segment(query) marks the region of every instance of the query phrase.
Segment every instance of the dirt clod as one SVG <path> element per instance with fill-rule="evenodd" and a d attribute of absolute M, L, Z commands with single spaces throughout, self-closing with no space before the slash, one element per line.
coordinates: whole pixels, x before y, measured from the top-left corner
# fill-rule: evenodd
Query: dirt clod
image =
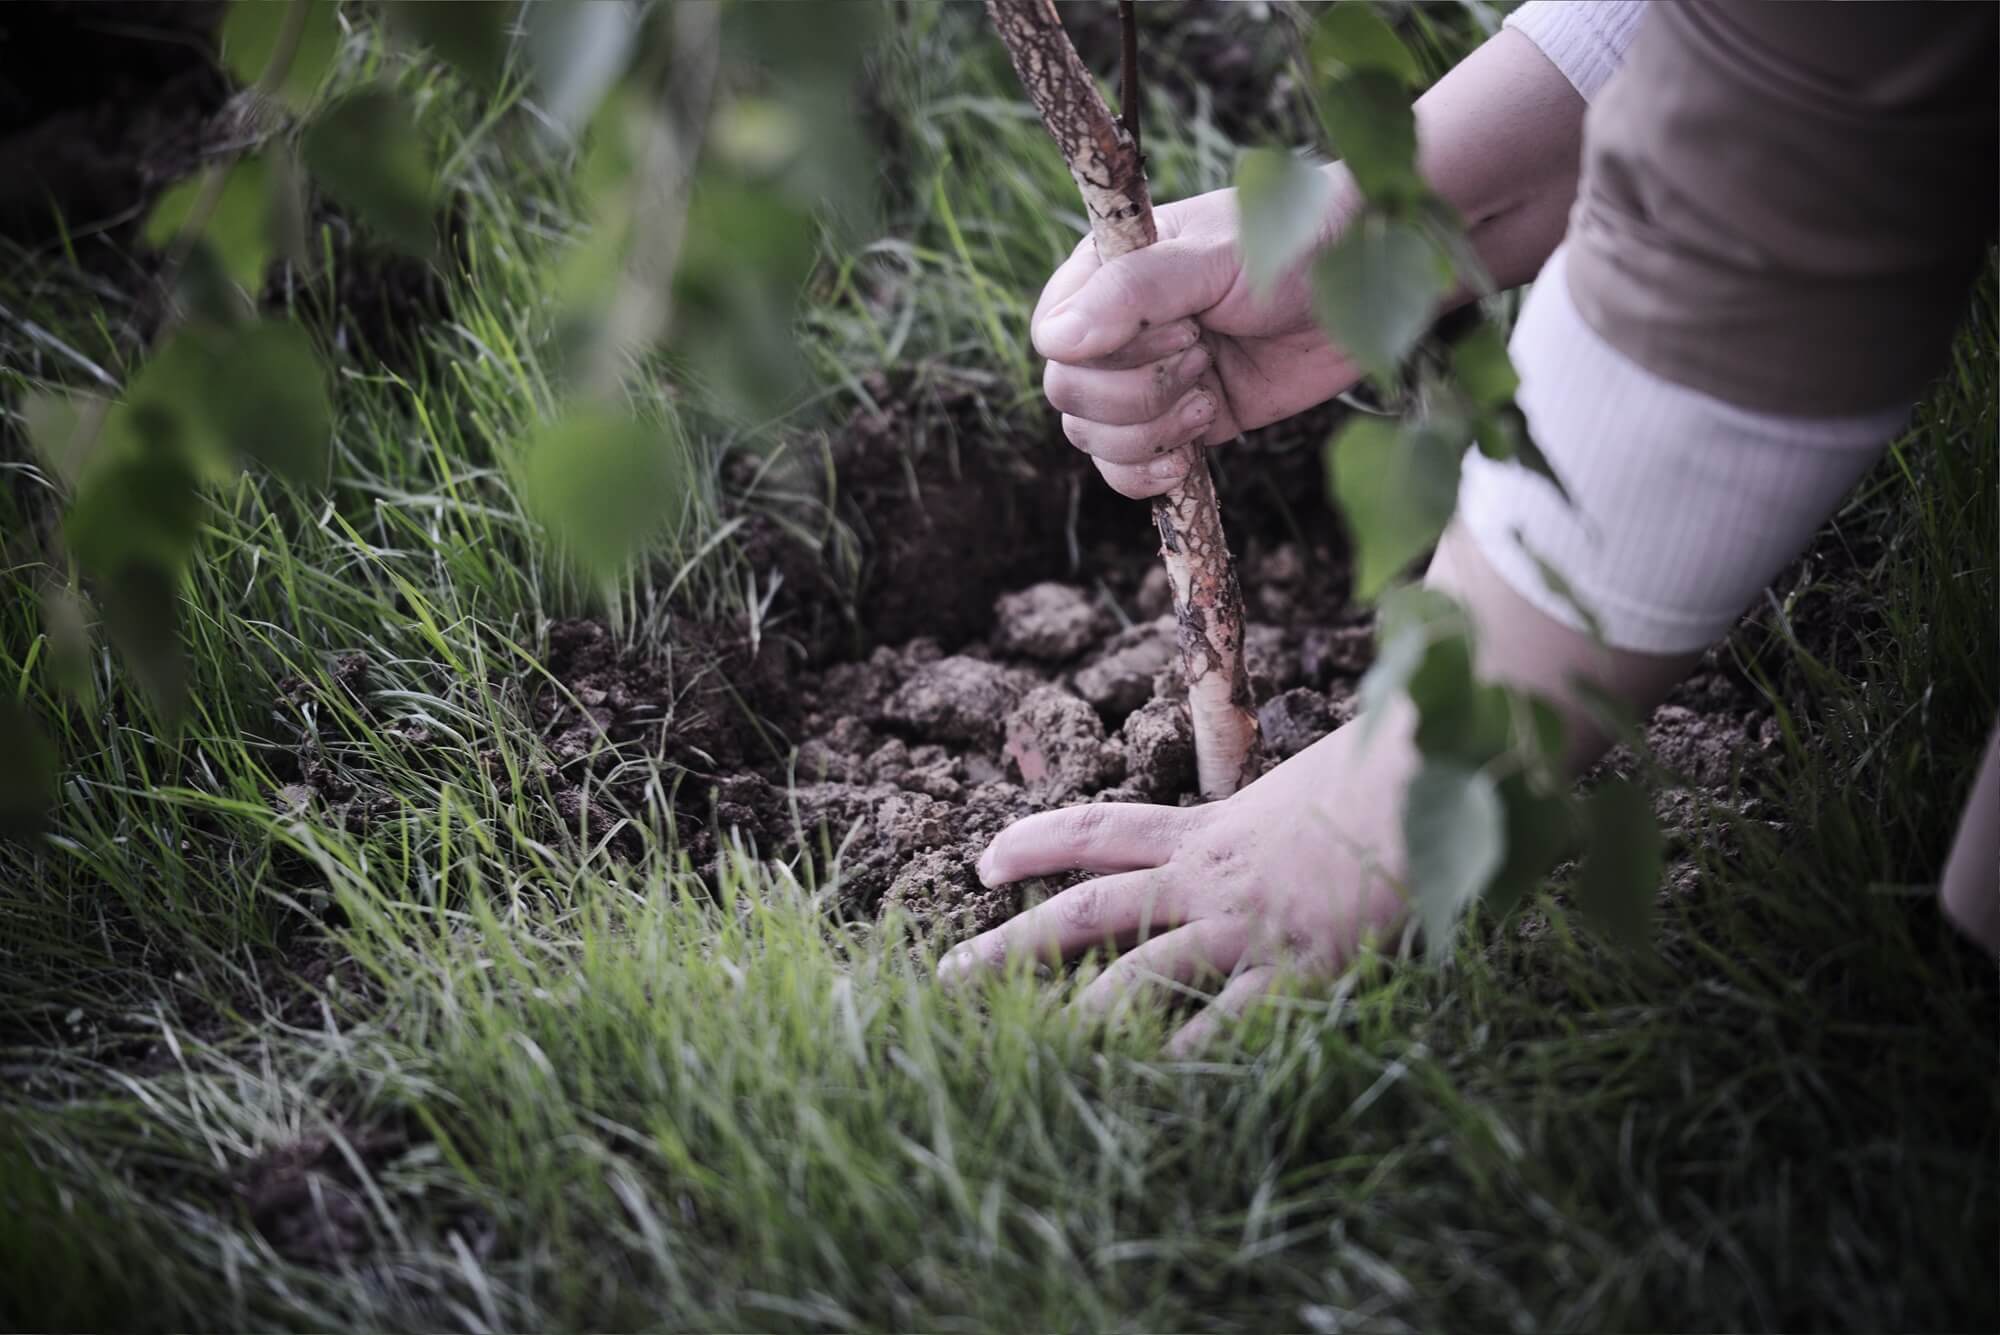
<path fill-rule="evenodd" d="M 967 656 L 952 656 L 923 664 L 890 698 L 882 711 L 885 721 L 926 741 L 970 743 L 991 746 L 1001 741 L 1004 719 L 1033 681 L 1032 676 L 991 662 Z"/>
<path fill-rule="evenodd" d="M 1195 756 L 1191 726 L 1183 706 L 1167 698 L 1154 698 L 1125 718 L 1120 734 L 1125 746 L 1128 786 L 1149 800 L 1170 800 L 1191 788 L 1195 773 Z"/>
<path fill-rule="evenodd" d="M 1001 595 L 995 606 L 995 643 L 998 651 L 1047 663 L 1061 663 L 1074 659 L 1101 638 L 1111 618 L 1084 590 L 1072 585 L 1044 581 L 1019 591 Z"/>
<path fill-rule="evenodd" d="M 1035 689 L 1006 719 L 1004 752 L 1017 779 L 1038 799 L 1052 803 L 1066 801 L 1117 783 L 1125 773 L 1124 755 L 1110 744 L 1095 709 L 1082 699 L 1058 687 L 1046 686 Z"/>
<path fill-rule="evenodd" d="M 1259 721 L 1265 746 L 1277 759 L 1284 759 L 1303 751 L 1345 721 L 1346 713 L 1338 709 L 1326 694 L 1306 687 L 1299 687 L 1287 691 L 1266 702 L 1259 711 Z"/>
<path fill-rule="evenodd" d="M 1014 916 L 1021 904 L 1021 887 L 1017 885 L 990 889 L 980 884 L 974 871 L 977 848 L 956 847 L 919 854 L 902 868 L 883 897 L 882 910 L 903 912 L 933 934 L 948 942 L 967 939 L 997 926 Z"/>
<path fill-rule="evenodd" d="M 1154 695 L 1154 676 L 1174 663 L 1177 652 L 1175 626 L 1171 616 L 1162 616 L 1127 629 L 1111 640 L 1104 653 L 1076 672 L 1075 683 L 1078 693 L 1099 710 L 1110 724 L 1121 721 Z"/>

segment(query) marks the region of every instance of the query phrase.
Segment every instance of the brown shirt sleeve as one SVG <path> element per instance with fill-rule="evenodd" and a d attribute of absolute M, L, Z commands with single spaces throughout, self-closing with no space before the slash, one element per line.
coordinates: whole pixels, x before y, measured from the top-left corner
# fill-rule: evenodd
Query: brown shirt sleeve
<path fill-rule="evenodd" d="M 1942 363 L 1968 288 L 1994 232 L 2000 101 L 2000 8 L 1991 4 L 1765 3 L 1742 0 L 1682 0 L 1652 5 L 1622 69 L 1588 112 L 1581 189 L 1569 230 L 1571 293 L 1585 319 L 1612 344 L 1658 375 L 1745 408 L 1808 416 L 1854 415 L 1910 402 Z"/>

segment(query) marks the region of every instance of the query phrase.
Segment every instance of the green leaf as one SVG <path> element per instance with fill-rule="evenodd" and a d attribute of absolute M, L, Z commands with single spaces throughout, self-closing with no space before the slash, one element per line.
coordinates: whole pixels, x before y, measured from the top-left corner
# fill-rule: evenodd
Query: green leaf
<path fill-rule="evenodd" d="M 392 26 L 411 40 L 428 48 L 473 83 L 485 89 L 497 85 L 503 71 L 510 41 L 508 27 L 520 9 L 519 0 L 452 0 L 447 4 L 429 0 L 396 0 L 386 8 Z"/>
<path fill-rule="evenodd" d="M 1410 678 L 1422 663 L 1430 642 L 1441 636 L 1466 633 L 1467 622 L 1459 605 L 1444 593 L 1418 584 L 1393 589 L 1383 598 L 1377 617 L 1378 654 L 1357 687 L 1365 743 L 1390 702 L 1405 692 Z"/>
<path fill-rule="evenodd" d="M 1586 849 L 1574 891 L 1580 908 L 1603 923 L 1614 939 L 1631 948 L 1646 945 L 1663 868 L 1664 842 L 1645 788 L 1621 777 L 1605 782 L 1585 799 L 1583 815 Z"/>
<path fill-rule="evenodd" d="M 678 514 L 689 487 L 687 444 L 665 427 L 606 412 L 586 410 L 545 425 L 526 443 L 523 460 L 523 490 L 529 506 L 585 573 L 602 582 L 622 574 L 636 555 Z"/>
<path fill-rule="evenodd" d="M 1512 737 L 1511 710 L 1506 691 L 1497 685 L 1478 683 L 1472 674 L 1472 642 L 1465 633 L 1438 637 L 1429 645 L 1419 666 L 1410 674 L 1406 690 L 1419 718 L 1414 741 L 1425 758 L 1453 758 L 1472 765 L 1482 765 L 1507 751 Z"/>
<path fill-rule="evenodd" d="M 403 100 L 388 87 L 377 86 L 346 97 L 308 126 L 302 141 L 302 155 L 309 172 L 335 201 L 359 217 L 386 240 L 413 256 L 428 257 L 436 247 L 432 216 L 438 200 L 434 172 L 421 130 Z"/>
<path fill-rule="evenodd" d="M 233 452 L 303 485 L 321 480 L 333 421 L 323 366 L 308 332 L 295 321 L 273 319 L 223 332 L 203 340 L 207 361 L 205 408 L 222 442 Z"/>
<path fill-rule="evenodd" d="M 1451 353 L 1451 369 L 1461 389 L 1479 408 L 1492 409 L 1511 402 L 1519 386 L 1519 380 L 1508 356 L 1505 339 L 1498 328 L 1483 320 L 1453 347 Z"/>
<path fill-rule="evenodd" d="M 1401 428 L 1387 419 L 1352 418 L 1328 448 L 1336 501 L 1345 519 L 1355 553 L 1355 594 L 1371 600 L 1417 556 L 1434 546 L 1455 507 L 1463 445 L 1430 425 Z"/>
<path fill-rule="evenodd" d="M 1378 638 L 1385 642 L 1410 630 L 1419 631 L 1425 644 L 1444 636 L 1468 634 L 1470 625 L 1463 608 L 1453 597 L 1436 588 L 1420 584 L 1399 587 L 1385 595 L 1379 605 L 1376 618 Z"/>
<path fill-rule="evenodd" d="M 37 832 L 44 823 L 55 791 L 55 752 L 27 710 L 11 699 L 0 695 L 0 838 L 28 835 Z"/>
<path fill-rule="evenodd" d="M 304 5 L 302 26 L 284 78 L 276 85 L 275 94 L 297 112 L 308 107 L 337 57 L 340 35 L 334 0 L 232 0 L 220 34 L 223 61 L 238 83 L 247 87 L 259 83 L 277 50 L 292 9 Z"/>
<path fill-rule="evenodd" d="M 215 365 L 203 336 L 211 331 L 184 326 L 152 351 L 129 382 L 107 421 L 107 430 L 87 468 L 86 482 L 101 468 L 120 467 L 128 460 L 161 453 L 173 455 L 197 477 L 220 482 L 230 476 L 236 465 L 214 423 L 210 400 L 219 384 L 233 390 Z"/>
<path fill-rule="evenodd" d="M 1318 258 L 1312 270 L 1315 317 L 1341 347 L 1369 372 L 1388 379 L 1432 322 L 1437 302 L 1449 287 L 1449 273 L 1438 252 L 1420 228 L 1377 216 L 1364 215 Z"/>
<path fill-rule="evenodd" d="M 1268 294 L 1279 278 L 1310 254 L 1319 239 L 1333 190 L 1324 173 L 1312 164 L 1282 150 L 1260 149 L 1246 152 L 1238 163 L 1235 181 L 1240 222 L 1240 245 L 1252 292 L 1260 299 Z"/>
<path fill-rule="evenodd" d="M 1309 55 L 1315 70 L 1323 75 L 1365 70 L 1384 71 L 1412 87 L 1421 82 L 1422 74 L 1414 57 L 1366 0 L 1344 0 L 1328 8 L 1315 26 L 1310 42 Z"/>
<path fill-rule="evenodd" d="M 787 105 L 804 131 L 803 150 L 793 155 L 780 179 L 792 205 L 819 216 L 844 244 L 857 247 L 877 234 L 875 188 L 878 172 L 874 140 L 865 130 L 865 119 L 857 113 L 856 90 L 865 76 L 866 55 L 881 29 L 888 8 L 874 4 L 730 5 L 723 10 L 723 50 L 740 52 L 761 68 L 769 91 Z"/>
<path fill-rule="evenodd" d="M 702 180 L 690 201 L 686 239 L 674 281 L 675 320 L 669 350 L 736 416 L 761 420 L 781 410 L 806 387 L 808 377 L 795 327 L 799 298 L 814 261 L 815 234 L 812 213 L 775 186 L 722 177 Z"/>
<path fill-rule="evenodd" d="M 197 538 L 201 511 L 199 480 L 192 452 L 180 441 L 186 425 L 158 406 L 125 404 L 113 412 L 126 414 L 130 444 L 100 462 L 93 459 L 64 523 L 66 546 L 95 583 L 96 598 L 112 637 L 157 708 L 168 718 L 177 716 L 185 700 L 186 672 L 179 641 L 179 582 Z"/>
<path fill-rule="evenodd" d="M 1321 119 L 1342 162 L 1347 166 L 1363 196 L 1372 202 L 1394 204 L 1417 200 L 1426 190 L 1416 166 L 1417 138 L 1413 111 L 1406 89 L 1398 78 L 1376 70 L 1363 70 L 1345 75 L 1322 88 L 1318 103 Z"/>
<path fill-rule="evenodd" d="M 1543 883 L 1554 866 L 1571 850 L 1575 839 L 1575 818 L 1572 804 L 1564 793 L 1535 792 L 1525 775 L 1514 774 L 1497 785 L 1505 813 L 1505 858 L 1485 894 L 1485 904 L 1499 917 L 1511 911 L 1526 893 Z"/>
<path fill-rule="evenodd" d="M 187 665 L 180 637 L 180 569 L 136 563 L 123 567 L 96 581 L 96 597 L 108 634 L 157 711 L 168 720 L 178 719 L 185 706 L 187 690 Z"/>
<path fill-rule="evenodd" d="M 96 691 L 91 669 L 92 648 L 89 617 L 82 597 L 68 584 L 51 584 L 45 588 L 42 600 L 43 629 L 48 651 L 45 657 L 51 680 L 59 687 L 73 696 L 87 709 L 94 708 Z"/>
<path fill-rule="evenodd" d="M 173 276 L 173 293 L 179 310 L 188 325 L 225 328 L 240 324 L 254 317 L 255 311 L 253 300 L 225 269 L 223 259 L 207 239 L 196 240 Z"/>
<path fill-rule="evenodd" d="M 1505 402 L 1479 415 L 1475 424 L 1478 447 L 1484 456 L 1497 460 L 1511 460 L 1548 481 L 1568 505 L 1574 503 L 1560 477 L 1528 433 L 1524 416 L 1513 402 Z"/>
<path fill-rule="evenodd" d="M 1495 782 L 1483 771 L 1454 762 L 1427 760 L 1407 787 L 1402 818 L 1410 892 L 1425 935 L 1428 956 L 1435 962 L 1449 956 L 1458 918 L 1477 900 L 1504 863 L 1505 816 Z"/>
<path fill-rule="evenodd" d="M 184 327 L 156 350 L 133 378 L 112 417 L 117 439 L 136 439 L 141 450 L 177 453 L 201 476 L 222 481 L 251 460 L 302 484 L 321 477 L 332 424 L 323 366 L 305 329 L 293 320 L 271 319 L 226 328 Z M 100 442 L 100 457 L 111 452 Z"/>
<path fill-rule="evenodd" d="M 1551 786 L 1564 782 L 1564 761 L 1567 755 L 1567 726 L 1559 710 L 1544 696 L 1520 693 L 1515 695 L 1516 705 L 1525 709 L 1525 719 L 1516 714 L 1516 743 L 1529 763 L 1528 770 Z"/>
<path fill-rule="evenodd" d="M 272 196 L 269 170 L 261 157 L 245 156 L 229 167 L 214 209 L 197 235 L 210 241 L 229 280 L 252 292 L 259 290 L 272 250 Z M 157 201 L 144 227 L 146 243 L 162 251 L 174 243 L 186 224 L 191 207 L 203 189 L 205 173 L 200 173 L 173 186 Z"/>
<path fill-rule="evenodd" d="M 192 552 L 200 517 L 199 478 L 185 452 L 165 440 L 91 470 L 64 522 L 66 545 L 88 573 L 108 579 L 132 565 L 179 569 Z M 159 430 L 172 424 L 146 422 L 140 430 Z"/>

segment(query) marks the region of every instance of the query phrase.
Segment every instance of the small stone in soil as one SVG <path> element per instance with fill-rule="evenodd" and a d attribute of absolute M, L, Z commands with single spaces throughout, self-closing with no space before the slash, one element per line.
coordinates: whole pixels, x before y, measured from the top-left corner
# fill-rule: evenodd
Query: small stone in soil
<path fill-rule="evenodd" d="M 1020 591 L 1001 595 L 995 603 L 995 645 L 1000 651 L 1049 663 L 1061 663 L 1079 656 L 1109 629 L 1107 614 L 1080 587 L 1045 581 Z"/>

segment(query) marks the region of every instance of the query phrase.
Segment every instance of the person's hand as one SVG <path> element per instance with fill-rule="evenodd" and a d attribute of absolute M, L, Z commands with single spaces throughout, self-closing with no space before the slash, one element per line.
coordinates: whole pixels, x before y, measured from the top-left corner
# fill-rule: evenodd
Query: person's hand
<path fill-rule="evenodd" d="M 1349 959 L 1366 936 L 1388 934 L 1404 917 L 1400 820 L 1403 792 L 1415 764 L 1406 709 L 1385 717 L 1365 744 L 1358 724 L 1351 722 L 1222 803 L 1186 808 L 1138 804 L 1081 805 L 1028 817 L 996 836 L 978 863 L 979 876 L 988 887 L 1076 869 L 1098 874 L 949 952 L 938 967 L 941 980 L 959 982 L 1023 956 L 1051 963 L 1111 944 L 1125 951 L 1078 996 L 1077 1006 L 1101 1013 L 1138 986 L 1228 980 L 1208 1008 L 1175 1035 L 1173 1049 L 1184 1054 L 1203 1044 L 1223 1017 L 1239 1013 L 1286 968 L 1306 973 L 1328 973 Z"/>
<path fill-rule="evenodd" d="M 1181 478 L 1188 464 L 1180 447 L 1198 438 L 1217 443 L 1325 401 L 1354 384 L 1361 374 L 1312 321 L 1309 286 L 1302 272 L 1287 275 L 1264 300 L 1253 297 L 1242 267 L 1235 191 L 1221 190 L 1158 208 L 1156 245 L 1101 263 L 1090 237 L 1050 276 L 1031 322 L 1035 347 L 1048 360 L 1043 387 L 1071 442 L 1090 454 L 1111 487 L 1135 499 L 1163 493 Z M 1218 402 L 1198 381 L 1213 364 L 1226 401 Z M 1338 216 L 1329 216 L 1326 240 L 1338 226 Z"/>

